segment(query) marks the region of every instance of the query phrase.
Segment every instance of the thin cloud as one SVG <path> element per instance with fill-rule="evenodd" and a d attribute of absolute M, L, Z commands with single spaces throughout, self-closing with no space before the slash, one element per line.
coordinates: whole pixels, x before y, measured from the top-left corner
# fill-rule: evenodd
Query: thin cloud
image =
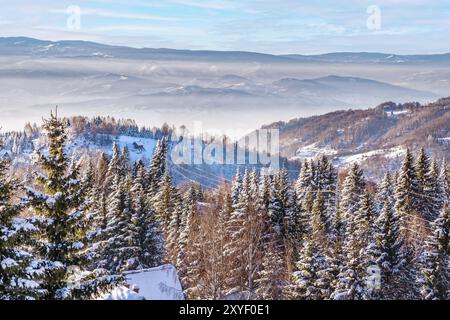
<path fill-rule="evenodd" d="M 155 21 L 180 21 L 180 18 L 163 16 L 143 14 L 138 14 L 122 12 L 113 11 L 100 9 L 87 8 L 81 7 L 81 15 L 88 15 L 102 17 L 122 19 L 148 20 Z M 63 14 L 67 14 L 67 10 L 56 9 L 52 9 L 54 10 L 49 10 L 50 13 Z"/>

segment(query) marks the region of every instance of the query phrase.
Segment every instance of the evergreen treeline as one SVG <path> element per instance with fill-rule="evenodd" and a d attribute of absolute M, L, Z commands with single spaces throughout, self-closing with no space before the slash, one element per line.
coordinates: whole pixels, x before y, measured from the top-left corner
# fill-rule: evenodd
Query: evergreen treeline
<path fill-rule="evenodd" d="M 182 242 L 170 249 L 179 252 L 170 255 L 184 258 L 172 261 L 177 264 L 187 296 L 192 299 L 219 299 L 224 298 L 259 299 L 449 299 L 449 228 L 448 209 L 450 177 L 447 164 L 443 162 L 440 166 L 421 149 L 415 159 L 408 149 L 400 171 L 394 174 L 388 172 L 379 186 L 366 180 L 358 164 L 354 164 L 346 173 L 340 175 L 326 157 L 315 160 L 304 161 L 298 180 L 292 184 L 288 179 L 288 172 L 284 169 L 272 174 L 259 176 L 255 171 L 238 172 L 230 185 L 224 185 L 216 190 L 205 192 L 205 199 L 184 216 L 188 221 L 183 220 Z"/>
<path fill-rule="evenodd" d="M 422 148 L 415 157 L 408 149 L 399 173 L 387 173 L 379 186 L 366 180 L 360 167 L 356 163 L 346 172 L 339 173 L 325 156 L 303 162 L 297 181 L 289 181 L 288 171 L 283 169 L 262 175 L 253 170 L 237 171 L 232 183 L 225 183 L 216 189 L 203 190 L 197 183 L 174 186 L 167 163 L 168 141 L 163 135 L 156 146 L 151 164 L 147 167 L 141 162 L 131 163 L 128 150 L 114 145 L 111 158 L 104 154 L 83 165 L 69 158 L 64 152 L 67 122 L 52 116 L 43 124 L 49 149 L 36 151 L 35 185 L 22 186 L 7 174 L 9 163 L 6 159 L 0 162 L 0 299 L 80 299 L 95 298 L 120 281 L 122 272 L 171 263 L 176 266 L 187 298 L 196 299 L 449 299 L 449 222 L 450 174 L 448 164 L 435 161 Z"/>

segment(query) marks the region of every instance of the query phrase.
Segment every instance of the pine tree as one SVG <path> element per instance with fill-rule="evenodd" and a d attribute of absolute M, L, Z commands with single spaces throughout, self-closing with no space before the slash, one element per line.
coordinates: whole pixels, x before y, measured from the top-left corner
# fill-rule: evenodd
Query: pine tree
<path fill-rule="evenodd" d="M 259 201 L 261 205 L 263 210 L 268 210 L 270 203 L 271 185 L 270 176 L 266 174 L 262 175 L 260 175 L 259 184 L 258 191 L 259 189 Z"/>
<path fill-rule="evenodd" d="M 351 168 L 349 173 L 344 182 L 342 193 L 342 198 L 340 203 L 341 207 L 340 209 L 343 216 L 342 216 L 344 224 L 347 224 L 348 221 L 352 219 L 352 215 L 356 214 L 360 208 L 362 203 L 361 199 L 364 193 L 365 187 L 365 180 L 363 176 L 363 173 L 358 164 L 354 163 Z"/>
<path fill-rule="evenodd" d="M 120 163 L 121 153 L 118 145 L 115 141 L 113 144 L 111 161 L 109 161 L 108 168 L 105 180 L 105 184 L 106 190 L 111 191 L 110 187 L 114 181 L 115 178 L 121 174 Z"/>
<path fill-rule="evenodd" d="M 255 292 L 258 298 L 262 300 L 280 300 L 284 298 L 285 290 L 287 286 L 286 275 L 286 268 L 282 253 L 277 246 L 277 240 L 273 239 L 266 244 L 266 249 L 264 252 L 260 269 L 257 273 L 257 278 L 255 281 L 257 288 Z M 275 233 L 273 233 L 274 237 Z"/>
<path fill-rule="evenodd" d="M 424 190 L 424 196 L 427 200 L 427 213 L 425 217 L 430 221 L 434 221 L 438 216 L 443 207 L 445 199 L 445 191 L 442 187 L 439 180 L 439 176 L 440 172 L 436 161 L 433 159 L 430 166 L 429 170 L 427 174 L 426 184 Z"/>
<path fill-rule="evenodd" d="M 313 163 L 309 162 L 306 159 L 302 164 L 300 173 L 298 178 L 295 184 L 295 190 L 297 195 L 297 199 L 299 207 L 304 208 L 305 206 L 305 202 L 307 197 L 308 191 L 315 190 L 314 181 L 314 174 Z"/>
<path fill-rule="evenodd" d="M 232 195 L 231 193 L 233 207 L 237 206 L 240 196 L 242 188 L 242 178 L 240 173 L 239 168 L 238 168 L 232 182 Z"/>
<path fill-rule="evenodd" d="M 392 207 L 395 205 L 394 191 L 393 184 L 393 179 L 390 172 L 388 170 L 384 176 L 380 185 L 377 195 L 376 202 L 377 200 L 376 207 L 378 212 L 380 212 L 384 205 L 384 202 L 386 198 L 389 200 Z"/>
<path fill-rule="evenodd" d="M 96 184 L 100 187 L 102 192 L 106 192 L 107 188 L 106 183 L 108 173 L 109 161 L 107 155 L 103 152 L 102 152 L 97 161 L 96 168 Z"/>
<path fill-rule="evenodd" d="M 19 188 L 17 181 L 7 179 L 6 174 L 9 165 L 8 161 L 0 159 L 0 300 L 32 299 L 36 297 L 38 284 L 33 279 L 33 273 L 31 253 L 22 248 L 24 243 L 29 243 L 29 233 L 34 231 L 35 228 L 24 220 L 18 220 L 17 217 L 22 209 L 20 205 L 11 203 L 14 194 Z"/>
<path fill-rule="evenodd" d="M 427 194 L 426 189 L 429 184 L 429 178 L 430 160 L 423 147 L 420 148 L 418 156 L 417 156 L 414 168 L 417 181 L 417 190 L 413 190 L 417 193 L 415 195 L 417 199 L 415 203 L 417 212 L 424 218 L 430 219 L 429 204 L 429 199 Z"/>
<path fill-rule="evenodd" d="M 131 221 L 133 225 L 133 238 L 132 242 L 137 248 L 137 252 L 133 258 L 137 261 L 133 264 L 138 266 L 134 269 L 142 269 L 156 266 L 161 263 L 163 255 L 163 245 L 162 232 L 159 221 L 157 219 L 155 211 L 151 208 L 147 200 L 147 196 L 144 189 L 145 173 L 145 169 L 142 163 L 139 163 L 136 168 L 136 173 L 131 190 L 132 204 L 132 216 Z"/>
<path fill-rule="evenodd" d="M 155 210 L 157 217 L 167 238 L 167 234 L 170 222 L 171 222 L 173 209 L 172 195 L 173 191 L 172 180 L 169 174 L 166 172 L 164 175 L 158 188 L 159 190 L 153 199 L 153 206 Z"/>
<path fill-rule="evenodd" d="M 300 259 L 296 264 L 297 271 L 293 273 L 293 283 L 290 289 L 290 296 L 292 299 L 309 300 L 318 300 L 323 299 L 320 280 L 319 276 L 321 271 L 326 269 L 326 261 L 324 256 L 314 240 L 308 240 L 304 245 L 301 251 Z"/>
<path fill-rule="evenodd" d="M 375 281 L 370 289 L 371 298 L 380 299 L 395 299 L 399 297 L 397 289 L 401 282 L 402 273 L 405 267 L 405 254 L 403 250 L 403 241 L 400 232 L 400 220 L 392 206 L 392 202 L 387 194 L 385 198 L 381 212 L 376 221 L 374 241 L 368 245 L 367 253 L 370 258 L 370 267 L 375 267 L 377 272 Z"/>
<path fill-rule="evenodd" d="M 450 287 L 449 252 L 449 234 L 450 230 L 449 209 L 447 203 L 442 210 L 440 215 L 432 224 L 432 232 L 427 242 L 427 249 L 424 253 L 422 265 L 422 274 L 423 278 L 422 283 L 422 288 L 421 292 L 424 299 L 431 300 L 448 300 L 450 297 Z"/>
<path fill-rule="evenodd" d="M 359 223 L 358 229 L 360 240 L 362 244 L 362 247 L 366 247 L 373 239 L 374 229 L 374 224 L 376 217 L 376 212 L 374 202 L 372 197 L 368 190 L 365 190 L 363 197 L 361 200 L 361 207 L 357 213 L 359 217 L 360 225 Z"/>
<path fill-rule="evenodd" d="M 124 177 L 128 175 L 131 171 L 131 166 L 130 155 L 128 147 L 125 145 L 122 150 L 119 160 L 119 171 L 121 176 Z"/>
<path fill-rule="evenodd" d="M 443 159 L 439 173 L 438 180 L 438 185 L 440 189 L 440 191 L 439 191 L 443 196 L 443 201 L 442 205 L 447 202 L 447 204 L 450 200 L 450 171 L 448 168 L 447 162 Z"/>
<path fill-rule="evenodd" d="M 277 234 L 281 235 L 285 235 L 285 220 L 288 212 L 289 192 L 288 171 L 282 168 L 276 175 L 273 182 L 271 190 L 271 196 L 269 206 L 269 215 L 271 218 L 273 228 Z"/>
<path fill-rule="evenodd" d="M 324 200 L 324 204 L 326 211 L 326 228 L 329 229 L 336 213 L 336 203 L 337 181 L 337 174 L 336 170 L 332 164 L 325 155 L 322 155 L 319 160 L 317 166 L 317 190 L 323 193 Z"/>
<path fill-rule="evenodd" d="M 414 167 L 414 159 L 409 149 L 408 148 L 398 176 L 396 189 L 395 192 L 396 207 L 395 208 L 398 213 L 401 220 L 401 227 L 405 239 L 409 239 L 408 225 L 417 210 L 421 206 L 417 203 L 421 202 L 418 197 L 419 191 L 418 181 Z"/>
<path fill-rule="evenodd" d="M 136 258 L 140 249 L 135 241 L 137 232 L 136 226 L 133 222 L 133 213 L 131 191 L 131 184 L 132 180 L 130 174 L 122 178 L 117 174 L 112 187 L 113 191 L 110 196 L 108 210 L 108 222 L 107 227 L 108 233 L 107 246 L 106 250 L 107 254 L 107 267 L 111 272 L 116 273 L 129 270 L 133 270 L 139 267 Z"/>
<path fill-rule="evenodd" d="M 341 208 L 342 212 L 345 213 L 344 218 L 344 222 L 345 232 L 343 249 L 344 255 L 344 260 L 340 268 L 335 292 L 331 296 L 332 299 L 346 299 L 355 300 L 365 299 L 368 295 L 365 284 L 367 261 L 366 257 L 363 253 L 363 249 L 366 244 L 367 231 L 364 227 L 367 218 L 366 215 L 364 196 L 365 192 L 365 184 L 362 171 L 357 164 L 354 164 L 351 169 L 344 183 Z"/>
<path fill-rule="evenodd" d="M 168 141 L 165 137 L 158 141 L 154 151 L 150 167 L 148 174 L 149 188 L 149 196 L 152 197 L 159 191 L 159 187 L 162 180 L 167 170 L 167 163 Z"/>
<path fill-rule="evenodd" d="M 173 209 L 171 216 L 169 226 L 166 235 L 165 249 L 166 255 L 165 260 L 174 265 L 176 265 L 178 254 L 179 256 L 179 246 L 178 246 L 181 227 L 183 210 L 182 205 L 182 200 L 178 190 L 174 186 L 172 193 L 171 198 Z"/>
<path fill-rule="evenodd" d="M 197 205 L 195 199 L 195 190 L 191 185 L 188 190 L 184 193 L 182 201 L 182 206 L 181 221 L 179 230 L 180 230 L 178 241 L 178 251 L 177 262 L 176 266 L 182 282 L 185 286 L 189 283 L 188 278 L 188 262 L 189 240 L 193 233 L 192 230 L 194 227 L 194 218 L 196 215 L 197 209 Z"/>
<path fill-rule="evenodd" d="M 311 215 L 311 223 L 310 221 L 311 229 L 311 236 L 315 243 L 323 248 L 327 248 L 328 240 L 327 219 L 323 193 L 319 191 L 316 198 L 314 202 L 313 209 Z"/>
<path fill-rule="evenodd" d="M 85 238 L 84 219 L 80 209 L 84 200 L 80 181 L 78 177 L 78 168 L 69 171 L 69 160 L 64 152 L 66 140 L 65 124 L 51 113 L 50 119 L 44 121 L 44 129 L 49 141 L 48 156 L 38 151 L 36 155 L 38 165 L 43 169 L 43 173 L 37 173 L 35 178 L 37 185 L 41 186 L 44 192 L 40 192 L 28 186 L 26 203 L 33 212 L 39 217 L 39 231 L 34 245 L 36 256 L 40 259 L 36 263 L 41 270 L 39 283 L 45 299 L 66 299 L 90 297 L 98 292 L 100 286 L 111 280 L 89 272 L 85 270 L 85 261 L 83 251 L 86 247 L 83 242 Z"/>
<path fill-rule="evenodd" d="M 233 206 L 233 211 L 227 224 L 227 230 L 230 236 L 230 240 L 225 247 L 227 254 L 231 260 L 231 267 L 229 283 L 229 294 L 237 292 L 245 292 L 251 295 L 255 295 L 255 281 L 260 264 L 262 232 L 264 228 L 261 216 L 261 210 L 251 202 L 252 192 L 250 174 L 246 170 L 239 186 L 241 190 L 237 201 Z M 234 202 L 233 195 L 236 188 L 236 184 L 232 191 L 232 202 Z"/>

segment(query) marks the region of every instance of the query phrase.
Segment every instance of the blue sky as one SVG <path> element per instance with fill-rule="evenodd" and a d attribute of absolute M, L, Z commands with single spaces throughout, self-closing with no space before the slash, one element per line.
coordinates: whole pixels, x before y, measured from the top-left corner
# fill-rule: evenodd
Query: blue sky
<path fill-rule="evenodd" d="M 165 0 L 158 1 L 146 0 L 87 0 L 83 1 L 69 0 L 50 1 L 42 0 L 0 0 L 0 36 L 27 36 L 50 40 L 77 39 L 140 47 L 163 47 L 184 49 L 237 50 L 263 52 L 279 54 L 292 53 L 310 54 L 341 51 L 372 51 L 403 54 L 450 52 L 450 0 L 349 0 L 333 1 L 329 0 L 315 1 L 293 0 L 243 0 L 239 1 L 217 0 Z M 81 10 L 81 28 L 77 30 L 67 28 L 69 15 L 66 11 L 69 6 L 78 6 Z M 374 5 L 380 9 L 380 28 L 367 28 L 367 21 L 373 14 L 368 8 Z"/>

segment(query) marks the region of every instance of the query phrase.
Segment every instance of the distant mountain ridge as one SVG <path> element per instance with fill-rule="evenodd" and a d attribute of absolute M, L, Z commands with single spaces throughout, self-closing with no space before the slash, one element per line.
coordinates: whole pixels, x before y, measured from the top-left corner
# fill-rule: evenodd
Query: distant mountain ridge
<path fill-rule="evenodd" d="M 279 55 L 242 51 L 185 50 L 161 48 L 136 48 L 124 46 L 110 45 L 87 41 L 77 40 L 48 41 L 25 37 L 0 37 L 0 55 L 17 55 L 49 57 L 91 57 L 141 59 L 168 59 L 181 60 L 186 59 L 211 60 L 277 62 L 331 62 L 354 63 L 386 63 L 390 64 L 407 63 L 437 63 L 450 62 L 450 53 L 422 55 L 402 55 L 372 52 L 337 52 L 313 55 L 291 54 Z"/>
<path fill-rule="evenodd" d="M 369 153 L 379 155 L 382 150 L 388 151 L 398 147 L 402 148 L 424 146 L 437 156 L 450 159 L 450 97 L 440 99 L 435 102 L 423 105 L 415 102 L 399 104 L 392 102 L 386 102 L 374 108 L 363 110 L 344 110 L 311 117 L 294 119 L 287 122 L 278 122 L 262 127 L 266 128 L 276 128 L 280 130 L 280 145 L 281 155 L 291 159 L 309 158 L 322 153 L 337 157 Z"/>

